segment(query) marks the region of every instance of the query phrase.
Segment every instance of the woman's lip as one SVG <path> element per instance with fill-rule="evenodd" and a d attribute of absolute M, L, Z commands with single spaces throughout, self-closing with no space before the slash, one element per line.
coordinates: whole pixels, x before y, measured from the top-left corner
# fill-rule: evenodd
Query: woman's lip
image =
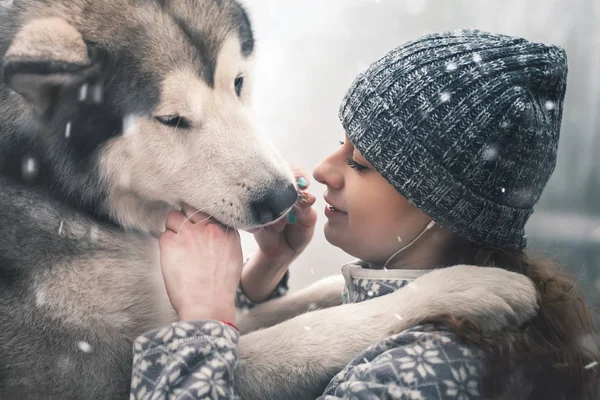
<path fill-rule="evenodd" d="M 327 204 L 328 207 L 332 207 L 335 211 L 340 211 L 338 212 L 346 213 L 346 212 L 337 207 L 329 200 L 327 196 L 324 196 L 324 199 Z"/>
<path fill-rule="evenodd" d="M 324 212 L 327 217 L 330 218 L 345 216 L 347 216 L 347 213 L 344 212 L 336 209 L 333 207 L 329 205 L 328 204 L 325 208 Z"/>

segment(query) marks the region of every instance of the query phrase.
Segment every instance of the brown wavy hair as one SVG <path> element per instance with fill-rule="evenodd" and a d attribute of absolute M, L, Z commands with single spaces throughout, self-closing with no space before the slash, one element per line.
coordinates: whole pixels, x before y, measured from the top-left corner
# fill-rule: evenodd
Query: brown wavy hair
<path fill-rule="evenodd" d="M 486 356 L 486 374 L 483 385 L 485 399 L 536 400 L 600 400 L 600 354 L 600 343 L 595 316 L 572 277 L 561 270 L 553 260 L 530 256 L 523 251 L 499 249 L 455 238 L 447 253 L 451 259 L 449 265 L 464 264 L 499 267 L 525 275 L 533 281 L 538 291 L 539 311 L 535 317 L 517 329 L 508 329 L 494 334 L 484 333 L 473 323 L 448 316 L 443 322 L 462 339 L 478 344 L 484 349 Z"/>

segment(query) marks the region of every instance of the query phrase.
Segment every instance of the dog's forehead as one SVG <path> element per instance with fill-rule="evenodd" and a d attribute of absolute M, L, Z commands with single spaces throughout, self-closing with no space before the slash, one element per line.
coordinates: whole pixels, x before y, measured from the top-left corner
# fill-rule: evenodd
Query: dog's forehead
<path fill-rule="evenodd" d="M 178 0 L 174 1 L 158 1 L 146 6 L 141 3 L 136 11 L 136 22 L 123 27 L 123 34 L 127 39 L 123 41 L 124 50 L 130 58 L 135 59 L 138 67 L 152 69 L 153 75 L 161 75 L 177 68 L 194 66 L 197 73 L 210 87 L 214 86 L 215 72 L 217 61 L 224 44 L 230 36 L 236 37 L 239 42 L 241 56 L 245 58 L 250 56 L 254 49 L 254 41 L 249 21 L 245 12 L 239 4 L 233 1 L 207 0 Z"/>

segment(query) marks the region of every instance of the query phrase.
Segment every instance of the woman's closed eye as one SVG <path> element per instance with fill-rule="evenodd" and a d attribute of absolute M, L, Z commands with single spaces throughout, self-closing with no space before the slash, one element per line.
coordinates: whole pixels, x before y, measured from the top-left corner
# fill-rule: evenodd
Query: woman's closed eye
<path fill-rule="evenodd" d="M 346 163 L 352 168 L 359 172 L 360 172 L 364 171 L 368 169 L 368 167 L 358 163 L 351 158 L 352 157 L 347 157 L 346 159 Z"/>

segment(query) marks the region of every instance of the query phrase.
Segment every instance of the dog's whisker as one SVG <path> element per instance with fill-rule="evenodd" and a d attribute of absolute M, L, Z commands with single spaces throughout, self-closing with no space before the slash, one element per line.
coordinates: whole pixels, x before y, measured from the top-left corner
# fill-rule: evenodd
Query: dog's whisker
<path fill-rule="evenodd" d="M 217 203 L 212 204 L 212 205 L 196 211 L 189 216 L 186 217 L 186 218 L 178 230 L 177 233 L 178 235 L 181 231 L 181 230 L 183 227 L 190 219 L 192 217 L 196 214 L 204 211 L 208 209 L 217 205 Z M 199 222 L 203 222 L 213 217 L 210 214 L 209 217 Z"/>

